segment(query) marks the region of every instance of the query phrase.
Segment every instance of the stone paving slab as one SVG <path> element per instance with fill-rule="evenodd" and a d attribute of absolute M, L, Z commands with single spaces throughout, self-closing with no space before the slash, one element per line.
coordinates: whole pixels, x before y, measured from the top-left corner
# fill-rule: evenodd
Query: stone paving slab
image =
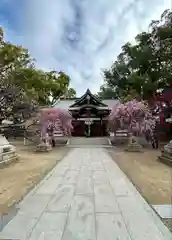
<path fill-rule="evenodd" d="M 74 195 L 75 186 L 71 184 L 63 184 L 61 185 L 60 185 L 56 192 L 55 191 L 54 195 L 48 204 L 46 208 L 46 211 L 57 212 L 61 212 L 68 213 L 71 206 L 71 203 L 73 199 Z"/>
<path fill-rule="evenodd" d="M 47 195 L 54 194 L 54 193 L 56 190 L 58 186 L 61 182 L 62 181 L 62 177 L 51 177 L 50 179 L 41 185 L 39 189 L 38 189 L 36 193 L 39 195 L 43 195 L 43 194 Z"/>
<path fill-rule="evenodd" d="M 94 183 L 106 183 L 104 182 L 109 183 L 107 174 L 103 171 L 94 171 L 93 174 L 93 179 Z"/>
<path fill-rule="evenodd" d="M 94 182 L 94 186 L 95 202 L 95 212 L 98 213 L 106 213 L 119 212 L 119 208 L 116 200 L 112 189 L 109 183 L 102 183 Z"/>
<path fill-rule="evenodd" d="M 124 222 L 122 217 L 121 214 L 103 213 L 99 214 L 96 214 L 96 218 L 97 234 L 97 240 L 112 240 L 116 239 L 125 240 L 129 240 L 131 239 L 129 235 L 128 234 L 127 229 Z"/>
<path fill-rule="evenodd" d="M 81 175 L 78 179 L 76 186 L 76 188 L 75 193 L 78 194 L 84 194 L 82 195 L 92 194 L 93 196 L 93 188 L 92 179 L 89 177 L 84 177 Z"/>
<path fill-rule="evenodd" d="M 32 240 L 45 240 L 43 239 L 52 240 L 61 240 L 63 233 L 67 217 L 67 214 L 58 213 L 54 214 L 54 213 L 45 212 L 41 217 L 38 223 L 34 229 L 29 239 Z"/>
<path fill-rule="evenodd" d="M 155 224 L 153 219 L 151 218 L 149 213 L 145 211 L 141 204 L 137 200 L 135 197 L 121 197 L 118 201 L 119 206 L 122 214 L 127 225 L 127 227 L 133 239 L 137 239 L 141 240 L 150 239 L 159 240 L 163 239 L 163 235 Z"/>
<path fill-rule="evenodd" d="M 159 215 L 161 217 L 165 219 L 172 219 L 172 204 L 166 204 L 162 205 L 152 205 L 152 206 Z"/>
<path fill-rule="evenodd" d="M 26 213 L 18 212 L 16 216 L 8 223 L 2 231 L 0 235 L 0 239 L 23 240 L 27 240 L 29 235 L 32 231 L 32 230 L 37 223 L 41 215 L 39 215 L 36 217 L 32 216 L 32 214 Z"/>
<path fill-rule="evenodd" d="M 93 196 L 85 195 L 76 195 L 73 200 L 71 207 L 71 211 L 69 213 L 68 219 L 66 227 L 63 238 L 63 240 L 78 240 L 76 239 L 83 240 L 89 239 L 92 240 L 96 240 L 95 233 L 95 225 L 94 206 L 94 201 Z"/>
<path fill-rule="evenodd" d="M 137 190 L 103 148 L 75 148 L 70 151 L 58 165 L 47 175 L 43 181 L 39 184 L 18 204 L 19 210 L 15 217 L 5 226 L 0 234 L 0 239 L 27 240 L 120 240 L 147 240 L 151 239 L 158 240 L 172 240 L 172 235 L 157 215 L 142 197 Z"/>

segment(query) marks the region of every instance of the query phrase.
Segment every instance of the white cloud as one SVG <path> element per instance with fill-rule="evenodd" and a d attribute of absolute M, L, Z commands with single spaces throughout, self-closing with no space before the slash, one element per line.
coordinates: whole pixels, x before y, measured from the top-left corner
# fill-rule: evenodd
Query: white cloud
<path fill-rule="evenodd" d="M 107 0 L 109 1 L 101 0 L 94 1 L 92 0 L 40 0 L 27 0 L 23 6 L 20 16 L 20 30 L 13 30 L 13 23 L 4 22 L 7 38 L 15 43 L 19 43 L 28 48 L 33 57 L 37 59 L 37 66 L 47 70 L 52 69 L 63 70 L 69 74 L 72 80 L 71 86 L 76 88 L 78 95 L 82 94 L 86 88 L 90 88 L 95 93 L 98 89 L 103 80 L 100 73 L 102 68 L 109 67 L 119 52 L 121 45 L 128 41 L 132 41 L 137 33 L 147 29 L 151 19 L 158 19 L 163 10 L 170 7 L 170 0 Z"/>

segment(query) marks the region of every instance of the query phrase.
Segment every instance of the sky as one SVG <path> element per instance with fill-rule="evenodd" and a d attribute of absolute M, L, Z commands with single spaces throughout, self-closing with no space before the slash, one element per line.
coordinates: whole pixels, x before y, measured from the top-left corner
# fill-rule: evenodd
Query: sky
<path fill-rule="evenodd" d="M 63 71 L 71 77 L 71 87 L 75 88 L 78 96 L 84 93 L 88 87 L 94 94 L 98 91 L 100 86 L 103 82 L 102 69 L 109 68 L 120 52 L 121 46 L 129 41 L 134 42 L 134 37 L 140 32 L 148 30 L 148 26 L 151 20 L 155 20 L 159 19 L 161 14 L 164 10 L 172 7 L 172 0 L 0 0 L 0 26 L 2 26 L 5 32 L 5 39 L 15 44 L 17 44 L 29 49 L 31 56 L 36 59 L 36 66 L 46 71 L 52 70 Z"/>

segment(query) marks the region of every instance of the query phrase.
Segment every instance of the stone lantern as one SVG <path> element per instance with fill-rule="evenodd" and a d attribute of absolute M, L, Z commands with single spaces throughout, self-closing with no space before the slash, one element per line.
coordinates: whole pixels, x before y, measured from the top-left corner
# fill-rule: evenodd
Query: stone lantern
<path fill-rule="evenodd" d="M 0 165 L 7 164 L 18 159 L 19 157 L 19 156 L 16 151 L 16 148 L 8 142 L 8 141 L 5 137 L 0 134 Z"/>

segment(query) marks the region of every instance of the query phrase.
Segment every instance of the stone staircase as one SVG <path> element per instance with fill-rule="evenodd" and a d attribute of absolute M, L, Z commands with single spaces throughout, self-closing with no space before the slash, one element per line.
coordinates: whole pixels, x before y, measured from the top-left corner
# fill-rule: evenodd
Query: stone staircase
<path fill-rule="evenodd" d="M 110 147 L 112 146 L 109 140 L 109 138 L 105 137 L 102 138 L 100 137 L 93 138 L 93 137 L 88 138 L 84 137 L 71 137 L 68 142 L 68 146 L 71 147 L 95 147 L 93 148 L 98 147 Z"/>

